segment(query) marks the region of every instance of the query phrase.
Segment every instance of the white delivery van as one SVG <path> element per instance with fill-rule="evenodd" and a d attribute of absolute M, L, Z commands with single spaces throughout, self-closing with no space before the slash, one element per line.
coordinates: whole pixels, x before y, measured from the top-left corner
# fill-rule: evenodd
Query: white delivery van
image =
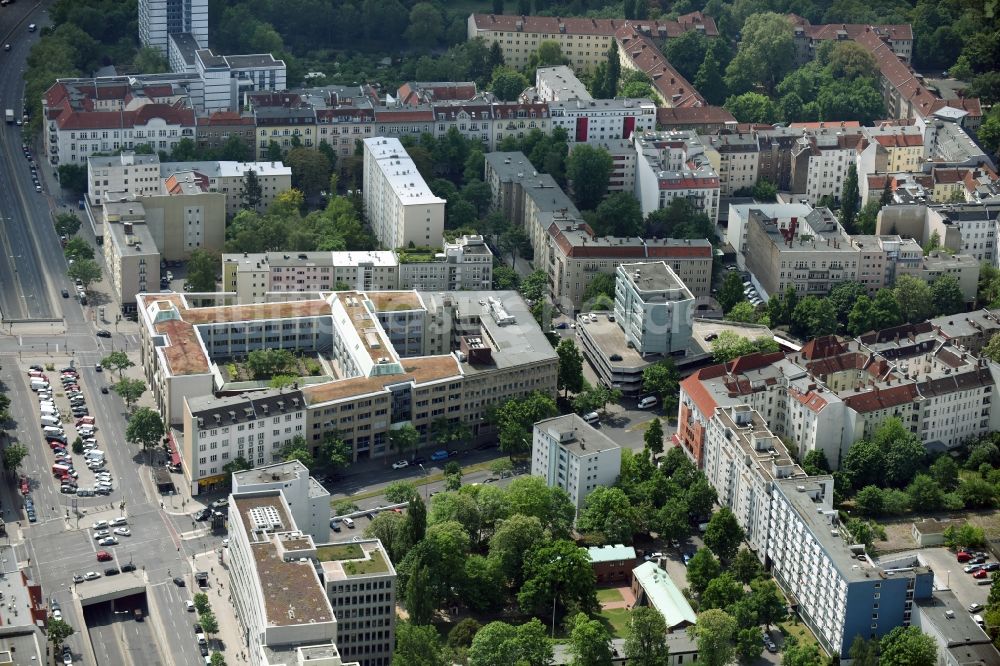
<path fill-rule="evenodd" d="M 45 405 L 40 407 L 40 412 L 43 416 L 47 415 L 54 416 L 59 414 L 58 409 L 53 406 L 49 405 Z"/>
<path fill-rule="evenodd" d="M 50 387 L 49 383 L 43 379 L 39 378 L 32 378 L 30 385 L 31 390 L 36 392 L 40 389 Z"/>
<path fill-rule="evenodd" d="M 43 415 L 40 422 L 42 426 L 56 426 L 60 424 L 59 419 L 53 416 Z"/>
<path fill-rule="evenodd" d="M 63 435 L 65 434 L 63 428 L 58 426 L 52 425 L 45 425 L 43 429 L 44 434 L 52 434 Z"/>

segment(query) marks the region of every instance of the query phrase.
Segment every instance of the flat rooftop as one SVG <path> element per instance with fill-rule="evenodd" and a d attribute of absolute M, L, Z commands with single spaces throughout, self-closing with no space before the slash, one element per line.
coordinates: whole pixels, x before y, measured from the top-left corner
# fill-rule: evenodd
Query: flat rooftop
<path fill-rule="evenodd" d="M 435 204 L 446 204 L 445 200 L 434 195 L 399 140 L 395 138 L 373 137 L 364 140 L 365 145 L 396 195 L 404 205 Z"/>
<path fill-rule="evenodd" d="M 704 338 L 715 336 L 724 331 L 730 332 L 753 341 L 759 338 L 773 338 L 773 332 L 768 328 L 763 326 L 718 320 L 695 318 L 692 323 L 692 340 L 706 353 L 712 353 L 711 341 Z"/>
<path fill-rule="evenodd" d="M 269 520 L 276 518 L 284 530 L 293 530 L 294 522 L 288 513 L 279 491 L 230 496 L 237 514 L 243 523 L 246 534 L 250 536 L 250 548 L 253 553 L 257 576 L 265 604 L 264 609 L 268 626 L 293 626 L 335 621 L 333 612 L 324 589 L 311 562 L 289 561 L 282 560 L 275 539 L 280 538 L 281 528 L 270 529 L 264 537 L 255 541 L 253 535 L 259 528 L 254 519 L 253 514 L 264 516 Z M 297 541 L 291 539 L 285 547 L 300 545 Z M 302 542 L 311 545 L 311 540 L 305 538 Z"/>
<path fill-rule="evenodd" d="M 571 67 L 564 65 L 549 67 L 541 67 L 536 70 L 535 76 L 536 88 L 546 87 L 551 91 L 553 100 L 581 99 L 588 100 L 593 99 L 586 87 L 577 77 Z"/>
<path fill-rule="evenodd" d="M 389 386 L 410 381 L 421 384 L 451 379 L 459 379 L 463 373 L 456 358 L 452 355 L 403 358 L 399 362 L 404 371 L 400 374 L 377 375 L 370 377 L 358 377 L 308 386 L 301 390 L 308 404 L 313 405 L 383 392 Z"/>
<path fill-rule="evenodd" d="M 535 427 L 560 441 L 560 446 L 568 452 L 578 457 L 620 448 L 618 444 L 613 441 L 604 433 L 594 428 L 576 414 L 568 414 L 537 422 Z M 567 433 L 572 433 L 572 439 L 562 439 Z"/>
<path fill-rule="evenodd" d="M 413 310 L 419 310 L 424 309 L 424 304 L 416 291 L 368 291 L 364 295 L 373 305 L 376 312 L 383 312 Z"/>
<path fill-rule="evenodd" d="M 369 576 L 395 576 L 395 570 L 379 539 L 342 542 L 316 545 L 316 557 L 321 564 L 325 579 L 329 581 L 340 581 Z"/>
<path fill-rule="evenodd" d="M 131 165 L 146 165 L 159 163 L 159 156 L 155 154 L 136 154 L 131 151 L 125 151 L 119 155 L 107 156 L 93 156 L 88 158 L 88 164 L 92 167 L 114 167 L 131 166 L 125 162 L 131 162 Z"/>
<path fill-rule="evenodd" d="M 308 476 L 309 471 L 298 459 L 275 464 L 237 472 L 232 475 L 237 486 L 253 484 L 268 484 L 294 480 L 300 478 L 304 475 Z"/>
<path fill-rule="evenodd" d="M 132 234 L 126 235 L 124 223 L 116 223 L 105 224 L 105 236 L 115 245 L 120 256 L 135 256 L 158 255 L 159 251 L 149 229 L 145 223 L 129 223 L 132 227 Z"/>
<path fill-rule="evenodd" d="M 664 261 L 629 264 L 620 265 L 620 272 L 624 274 L 627 280 L 645 300 L 668 300 L 673 301 L 691 299 L 693 295 Z"/>
<path fill-rule="evenodd" d="M 239 162 L 235 161 L 197 161 L 195 162 L 169 162 L 160 164 L 160 172 L 161 178 L 165 178 L 176 173 L 191 171 L 213 178 L 225 177 L 234 178 L 243 178 L 248 171 L 254 171 L 259 177 L 286 176 L 291 176 L 291 168 L 278 161 Z"/>
<path fill-rule="evenodd" d="M 643 356 L 634 348 L 628 346 L 624 333 L 618 323 L 609 321 L 604 313 L 595 313 L 598 317 L 597 321 L 584 322 L 578 317 L 577 326 L 586 330 L 580 333 L 587 335 L 607 361 L 613 370 L 631 372 L 644 368 L 661 360 L 664 356 L 657 354 L 647 354 Z M 619 356 L 621 360 L 610 360 L 613 355 Z"/>

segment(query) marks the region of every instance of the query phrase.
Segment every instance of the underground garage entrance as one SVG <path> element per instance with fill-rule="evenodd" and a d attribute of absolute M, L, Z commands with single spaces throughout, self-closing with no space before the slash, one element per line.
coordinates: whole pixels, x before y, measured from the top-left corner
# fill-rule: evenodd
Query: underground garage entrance
<path fill-rule="evenodd" d="M 89 640 L 97 664 L 108 664 L 163 665 L 151 623 L 146 621 L 149 611 L 144 581 L 134 574 L 123 574 L 82 584 L 77 586 Z"/>

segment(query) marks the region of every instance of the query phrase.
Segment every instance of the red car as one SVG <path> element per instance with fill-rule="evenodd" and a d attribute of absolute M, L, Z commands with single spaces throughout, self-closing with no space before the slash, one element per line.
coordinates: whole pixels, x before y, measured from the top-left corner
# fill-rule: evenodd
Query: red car
<path fill-rule="evenodd" d="M 111 554 L 106 551 L 102 550 L 97 552 L 96 557 L 97 555 L 97 561 L 101 562 L 106 561 L 110 561 L 113 559 Z"/>
<path fill-rule="evenodd" d="M 980 579 L 987 578 L 989 574 L 985 569 L 979 569 L 972 574 L 974 578 Z"/>
<path fill-rule="evenodd" d="M 956 556 L 958 562 L 963 563 L 967 562 L 973 558 L 970 553 L 963 551 L 959 551 Z"/>

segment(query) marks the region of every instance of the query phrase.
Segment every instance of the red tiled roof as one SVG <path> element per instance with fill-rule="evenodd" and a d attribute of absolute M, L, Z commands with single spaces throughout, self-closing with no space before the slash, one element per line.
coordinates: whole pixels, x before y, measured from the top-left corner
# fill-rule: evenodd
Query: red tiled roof
<path fill-rule="evenodd" d="M 922 147 L 924 143 L 923 136 L 915 134 L 892 134 L 888 135 L 879 135 L 874 137 L 874 140 L 884 147 Z"/>
<path fill-rule="evenodd" d="M 935 182 L 939 184 L 954 184 L 963 181 L 967 172 L 971 170 L 952 168 L 933 168 L 932 173 Z"/>
<path fill-rule="evenodd" d="M 627 24 L 645 28 L 653 35 L 664 33 L 667 38 L 676 37 L 702 26 L 706 36 L 714 37 L 719 35 L 714 19 L 696 11 L 678 17 L 677 21 L 605 19 L 570 17 L 555 17 L 482 14 L 472 14 L 472 21 L 477 30 L 553 34 L 563 33 L 568 34 L 612 36 L 618 28 Z"/>
<path fill-rule="evenodd" d="M 949 107 L 966 111 L 970 117 L 978 118 L 982 118 L 982 112 L 981 103 L 979 98 L 958 98 L 947 100 L 939 99 L 931 105 L 930 113 L 933 113 L 945 107 Z"/>
<path fill-rule="evenodd" d="M 677 107 L 671 108 L 661 107 L 657 108 L 657 124 L 663 128 L 668 129 L 673 126 L 677 127 L 699 125 L 723 125 L 728 122 L 736 122 L 735 117 L 723 107 L 707 105 L 698 107 Z"/>
<path fill-rule="evenodd" d="M 619 49 L 629 57 L 637 69 L 645 73 L 651 79 L 653 88 L 657 91 L 667 105 L 674 107 L 706 106 L 707 102 L 694 88 L 669 62 L 651 38 L 641 33 L 634 26 L 628 25 L 619 29 L 616 33 Z"/>
<path fill-rule="evenodd" d="M 817 359 L 836 354 L 841 354 L 847 351 L 847 347 L 835 336 L 822 336 L 811 340 L 806 343 L 799 352 L 803 358 L 811 360 Z"/>
<path fill-rule="evenodd" d="M 708 379 L 713 378 L 703 376 L 706 370 L 700 370 L 679 382 L 681 390 L 691 398 L 701 415 L 706 419 L 711 417 L 718 405 L 707 389 L 703 384 L 703 379 Z"/>
<path fill-rule="evenodd" d="M 61 113 L 56 121 L 60 129 L 66 130 L 89 129 L 119 129 L 147 125 L 151 120 L 160 119 L 170 125 L 195 126 L 195 117 L 193 109 L 155 103 L 146 104 L 134 111 L 69 111 Z"/>
<path fill-rule="evenodd" d="M 711 257 L 713 251 L 711 245 L 695 246 L 682 245 L 684 246 L 647 246 L 647 256 L 660 258 Z"/>
<path fill-rule="evenodd" d="M 887 388 L 881 388 L 876 385 L 871 391 L 844 398 L 844 404 L 860 413 L 866 413 L 910 403 L 917 397 L 916 387 L 913 383 Z"/>
<path fill-rule="evenodd" d="M 820 121 L 818 122 L 795 122 L 788 124 L 789 128 L 814 129 L 861 128 L 860 121 Z"/>

